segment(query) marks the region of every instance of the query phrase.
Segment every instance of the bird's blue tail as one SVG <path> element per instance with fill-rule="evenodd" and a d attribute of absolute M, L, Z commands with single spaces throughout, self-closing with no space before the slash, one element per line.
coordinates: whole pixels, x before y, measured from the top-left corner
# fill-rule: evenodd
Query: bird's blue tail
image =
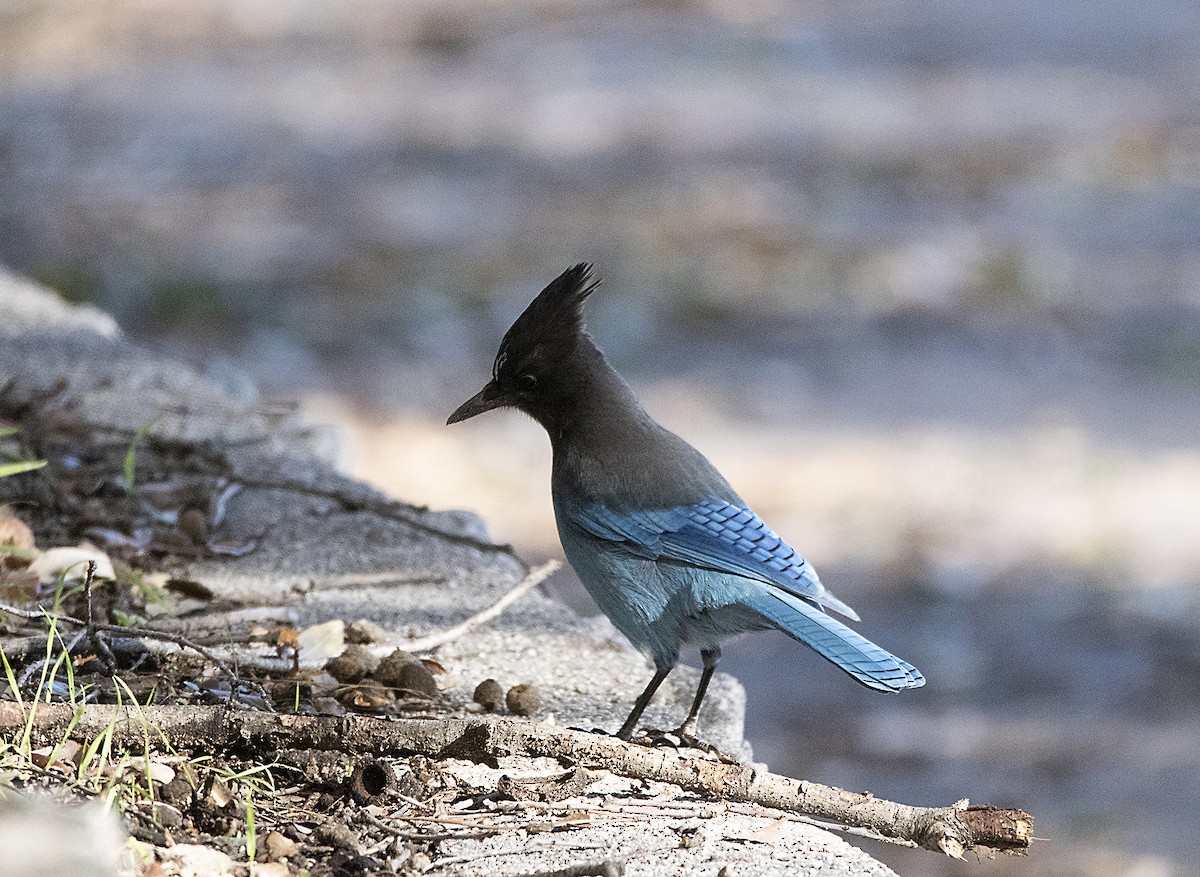
<path fill-rule="evenodd" d="M 879 647 L 823 611 L 784 591 L 764 588 L 760 593 L 745 597 L 740 601 L 780 630 L 811 648 L 866 686 L 883 691 L 895 691 L 923 686 L 925 682 L 923 675 L 912 665 Z"/>

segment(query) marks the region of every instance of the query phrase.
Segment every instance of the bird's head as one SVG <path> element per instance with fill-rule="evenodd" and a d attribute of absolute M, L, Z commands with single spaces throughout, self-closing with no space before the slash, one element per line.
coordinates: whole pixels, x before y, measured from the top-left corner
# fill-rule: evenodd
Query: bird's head
<path fill-rule="evenodd" d="M 494 362 L 492 379 L 480 391 L 451 414 L 447 423 L 453 424 L 496 408 L 515 407 L 544 422 L 572 380 L 572 364 L 581 341 L 587 339 L 582 320 L 582 303 L 600 285 L 588 263 L 581 263 L 566 270 L 541 292 L 514 323 L 503 338 Z"/>

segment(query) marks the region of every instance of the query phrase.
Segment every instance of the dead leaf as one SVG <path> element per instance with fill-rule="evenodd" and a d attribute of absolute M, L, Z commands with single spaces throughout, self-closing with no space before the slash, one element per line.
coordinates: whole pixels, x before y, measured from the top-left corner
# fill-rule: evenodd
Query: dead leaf
<path fill-rule="evenodd" d="M 271 831 L 264 840 L 264 845 L 268 856 L 273 862 L 294 855 L 300 848 L 300 844 L 277 831 Z"/>
<path fill-rule="evenodd" d="M 148 776 L 152 780 L 162 785 L 170 783 L 175 777 L 175 770 L 168 764 L 153 759 L 148 762 L 143 756 L 137 756 L 130 759 L 130 769 L 143 776 Z"/>
<path fill-rule="evenodd" d="M 327 622 L 310 626 L 299 633 L 297 640 L 302 665 L 312 667 L 323 666 L 328 660 L 341 654 L 345 647 L 345 622 L 339 618 Z"/>
<path fill-rule="evenodd" d="M 378 712 L 392 707 L 395 702 L 395 695 L 390 689 L 371 680 L 367 680 L 363 684 L 347 687 L 338 694 L 338 700 L 345 706 L 359 711 Z"/>
<path fill-rule="evenodd" d="M 214 592 L 206 585 L 194 580 L 174 578 L 167 578 L 163 584 L 163 588 L 181 597 L 207 602 L 214 600 Z"/>
<path fill-rule="evenodd" d="M 74 741 L 66 741 L 74 745 L 72 750 L 65 744 L 59 747 L 56 755 L 54 746 L 43 747 L 30 752 L 30 760 L 37 766 L 47 771 L 53 770 L 72 777 L 76 772 L 76 766 L 72 760 L 79 749 L 79 744 Z M 51 762 L 51 756 L 55 756 L 55 760 Z"/>
<path fill-rule="evenodd" d="M 28 568 L 36 574 L 41 584 L 54 584 L 60 577 L 69 582 L 80 582 L 85 579 L 88 560 L 95 561 L 96 565 L 95 578 L 100 579 L 114 579 L 115 575 L 112 563 L 105 553 L 88 544 L 72 547 L 59 547 L 50 549 L 37 558 Z"/>
<path fill-rule="evenodd" d="M 13 511 L 9 505 L 2 505 L 0 509 L 0 548 L 15 549 L 19 552 L 34 552 L 36 548 L 35 542 L 31 529 Z"/>
<path fill-rule="evenodd" d="M 781 839 L 788 822 L 787 818 L 780 818 L 747 835 L 739 836 L 729 836 L 727 840 L 740 841 L 747 841 L 768 844 L 776 843 Z"/>
<path fill-rule="evenodd" d="M 209 790 L 208 797 L 209 802 L 218 808 L 223 808 L 234 800 L 234 795 L 228 784 L 223 780 L 216 778 L 213 781 Z"/>

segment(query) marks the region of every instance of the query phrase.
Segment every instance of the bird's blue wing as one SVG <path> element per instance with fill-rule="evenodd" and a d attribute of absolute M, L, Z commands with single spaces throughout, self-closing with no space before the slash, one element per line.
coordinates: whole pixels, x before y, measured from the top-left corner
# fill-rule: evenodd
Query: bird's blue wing
<path fill-rule="evenodd" d="M 881 648 L 824 612 L 826 605 L 858 620 L 852 610 L 827 592 L 811 566 L 746 507 L 715 499 L 692 505 L 663 510 L 616 511 L 597 505 L 575 510 L 571 518 L 593 536 L 620 544 L 624 550 L 648 559 L 675 562 L 758 581 L 767 587 L 749 588 L 738 594 L 737 601 L 777 628 L 815 650 L 864 685 L 888 692 L 925 685 L 924 676 L 909 663 Z"/>
<path fill-rule="evenodd" d="M 574 520 L 592 535 L 621 543 L 630 552 L 652 559 L 664 559 L 764 582 L 817 605 L 829 606 L 857 621 L 856 613 L 826 590 L 811 565 L 767 526 L 751 509 L 713 498 L 693 505 L 661 510 L 615 511 L 599 504 L 575 511 Z"/>

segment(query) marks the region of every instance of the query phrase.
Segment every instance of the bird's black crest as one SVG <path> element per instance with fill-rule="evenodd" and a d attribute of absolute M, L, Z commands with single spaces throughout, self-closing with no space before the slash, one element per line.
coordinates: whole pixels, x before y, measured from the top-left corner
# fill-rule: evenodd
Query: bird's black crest
<path fill-rule="evenodd" d="M 578 339 L 585 334 L 581 306 L 600 284 L 600 280 L 594 277 L 590 263 L 579 263 L 565 271 L 548 285 L 542 291 L 510 327 L 501 344 L 493 368 L 493 378 L 499 378 L 508 365 L 517 365 L 533 356 L 548 358 L 567 353 Z"/>

